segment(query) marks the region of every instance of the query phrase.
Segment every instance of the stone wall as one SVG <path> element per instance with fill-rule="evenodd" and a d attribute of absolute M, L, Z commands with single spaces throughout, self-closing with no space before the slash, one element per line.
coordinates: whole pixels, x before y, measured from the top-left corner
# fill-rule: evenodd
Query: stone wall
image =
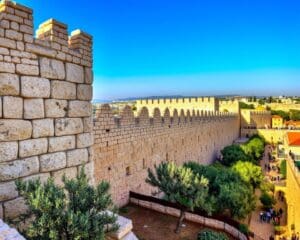
<path fill-rule="evenodd" d="M 181 110 L 179 114 L 176 109 L 171 113 L 167 108 L 162 114 L 158 108 L 154 109 L 150 116 L 147 108 L 142 108 L 139 112 L 137 117 L 135 117 L 130 107 L 125 107 L 120 116 L 114 117 L 109 105 L 103 105 L 101 108 L 96 110 L 96 116 L 94 120 L 94 134 L 95 142 L 94 147 L 95 177 L 96 181 L 105 180 L 111 182 L 111 190 L 114 201 L 120 206 L 126 204 L 128 201 L 129 190 L 145 194 L 151 194 L 151 188 L 144 182 L 147 175 L 147 168 L 153 168 L 154 164 L 158 164 L 163 161 L 173 161 L 179 164 L 189 161 L 196 161 L 203 164 L 210 164 L 216 157 L 220 156 L 220 150 L 225 146 L 231 144 L 239 135 L 239 118 L 237 114 L 227 113 L 217 113 L 217 115 L 207 112 L 193 112 Z"/>
<path fill-rule="evenodd" d="M 80 166 L 84 165 L 89 176 L 93 180 L 92 144 L 93 144 L 91 111 L 92 87 L 93 76 L 92 71 L 92 37 L 79 30 L 73 31 L 70 37 L 68 37 L 67 26 L 52 19 L 42 23 L 37 31 L 37 38 L 33 38 L 33 29 L 32 10 L 28 8 L 12 2 L 5 0 L 0 3 L 0 218 L 6 219 L 15 217 L 27 209 L 23 200 L 15 189 L 14 181 L 19 178 L 27 180 L 40 177 L 42 181 L 50 176 L 54 177 L 56 182 L 60 184 L 63 173 L 70 177 L 75 176 Z"/>
<path fill-rule="evenodd" d="M 265 127 L 271 128 L 271 118 L 272 120 L 271 112 L 269 111 L 259 111 L 248 109 L 242 109 L 241 112 L 241 127 L 244 128 L 267 128 Z"/>

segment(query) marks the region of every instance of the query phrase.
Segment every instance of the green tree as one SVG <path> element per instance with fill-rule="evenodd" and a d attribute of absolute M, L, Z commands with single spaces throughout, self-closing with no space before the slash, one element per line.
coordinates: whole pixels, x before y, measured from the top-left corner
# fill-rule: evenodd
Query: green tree
<path fill-rule="evenodd" d="M 226 166 L 230 166 L 234 164 L 236 162 L 240 160 L 243 161 L 248 161 L 249 159 L 249 158 L 245 153 L 241 146 L 237 145 L 233 144 L 235 145 L 226 146 L 223 150 L 221 150 L 222 157 L 222 161 L 221 159 L 222 164 Z"/>
<path fill-rule="evenodd" d="M 260 166 L 258 166 L 250 162 L 246 162 L 238 161 L 237 163 L 232 166 L 232 169 L 239 174 L 243 181 L 250 184 L 253 188 L 253 190 L 254 190 L 259 187 L 263 181 L 263 174 Z"/>
<path fill-rule="evenodd" d="M 291 109 L 289 113 L 290 119 L 296 121 L 300 120 L 300 111 L 298 110 Z"/>
<path fill-rule="evenodd" d="M 249 159 L 250 160 L 254 160 L 256 163 L 258 159 L 259 160 L 260 160 L 264 152 L 264 149 L 265 143 L 263 139 L 257 136 L 253 137 L 246 143 L 242 145 L 241 146 L 241 147 L 246 155 L 248 155 Z"/>
<path fill-rule="evenodd" d="M 247 104 L 243 102 L 239 102 L 239 105 L 241 109 L 255 109 L 254 105 L 252 104 Z"/>
<path fill-rule="evenodd" d="M 107 225 L 111 226 L 110 231 L 115 231 L 118 227 L 116 224 L 116 215 L 106 210 L 113 207 L 111 196 L 108 194 L 109 186 L 108 182 L 101 182 L 96 188 L 89 186 L 87 177 L 82 169 L 75 179 L 70 180 L 63 177 L 64 187 L 60 187 L 54 184 L 54 180 L 50 177 L 47 182 L 43 184 L 38 180 L 25 182 L 18 180 L 16 182 L 17 189 L 25 200 L 30 210 L 20 218 L 34 217 L 34 220 L 30 224 L 23 234 L 29 239 L 58 240 L 71 240 L 75 239 L 86 240 L 91 239 L 104 240 L 106 231 L 108 232 Z"/>
<path fill-rule="evenodd" d="M 171 202 L 176 203 L 180 206 L 180 217 L 179 217 L 175 232 L 178 233 L 185 217 L 185 213 L 188 209 L 193 211 L 196 207 L 201 209 L 210 213 L 212 210 L 209 201 L 207 201 L 208 195 L 208 179 L 198 174 L 194 174 L 192 170 L 183 166 L 177 166 L 173 163 L 164 162 L 155 167 L 155 172 L 148 168 L 148 177 L 146 180 L 146 182 L 162 191 L 165 195 L 165 199 Z"/>
<path fill-rule="evenodd" d="M 274 197 L 270 194 L 266 192 L 263 192 L 261 196 L 260 195 L 260 200 L 266 210 L 267 209 L 272 208 L 276 203 L 276 201 Z"/>

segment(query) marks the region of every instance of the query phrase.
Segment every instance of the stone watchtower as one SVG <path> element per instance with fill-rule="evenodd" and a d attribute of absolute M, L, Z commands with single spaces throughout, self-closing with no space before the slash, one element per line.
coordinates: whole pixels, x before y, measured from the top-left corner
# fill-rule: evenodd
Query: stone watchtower
<path fill-rule="evenodd" d="M 61 183 L 61 178 L 64 173 L 69 177 L 74 177 L 81 166 L 84 166 L 89 177 L 93 181 L 93 156 L 91 147 L 93 143 L 92 126 L 92 104 L 91 106 L 93 77 L 92 70 L 92 37 L 79 30 L 74 31 L 68 37 L 67 26 L 55 20 L 51 19 L 41 24 L 37 32 L 37 38 L 33 38 L 33 25 L 32 10 L 28 8 L 10 1 L 5 0 L 0 2 L 0 217 L 5 219 L 14 218 L 27 208 L 15 188 L 15 180 L 19 178 L 27 180 L 39 177 L 43 181 L 52 175 L 57 183 Z"/>

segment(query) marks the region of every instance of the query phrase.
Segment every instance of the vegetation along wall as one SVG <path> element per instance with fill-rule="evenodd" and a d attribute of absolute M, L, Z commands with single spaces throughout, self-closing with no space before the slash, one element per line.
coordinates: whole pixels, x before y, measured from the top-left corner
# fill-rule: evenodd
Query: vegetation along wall
<path fill-rule="evenodd" d="M 92 91 L 92 37 L 76 29 L 68 38 L 67 26 L 52 19 L 42 23 L 37 31 L 37 39 L 33 38 L 33 25 L 32 10 L 18 4 L 5 0 L 0 2 L 0 218 L 6 219 L 15 217 L 26 210 L 23 199 L 19 197 L 14 181 L 19 178 L 28 179 L 39 177 L 43 180 L 50 176 L 54 177 L 56 182 L 60 184 L 63 173 L 69 176 L 75 176 L 80 166 L 85 165 L 86 171 L 91 180 L 93 176 L 92 147 L 93 142 L 92 129 L 91 107 Z"/>
<path fill-rule="evenodd" d="M 95 177 L 96 181 L 104 179 L 110 181 L 112 186 L 111 191 L 116 204 L 123 205 L 128 202 L 130 190 L 145 194 L 151 194 L 151 188 L 145 182 L 148 168 L 153 168 L 154 164 L 158 164 L 163 161 L 173 161 L 179 164 L 189 161 L 196 161 L 203 164 L 210 164 L 216 157 L 220 156 L 220 150 L 225 146 L 231 144 L 239 135 L 239 118 L 237 114 L 231 113 L 218 113 L 193 111 L 193 112 L 181 110 L 179 113 L 176 109 L 171 113 L 168 108 L 162 113 L 157 107 L 150 115 L 148 110 L 145 106 L 140 110 L 137 117 L 135 117 L 130 107 L 125 107 L 120 116 L 114 117 L 109 105 L 103 105 L 101 108 L 96 110 L 96 115 L 94 121 L 94 134 L 95 142 L 94 147 Z"/>

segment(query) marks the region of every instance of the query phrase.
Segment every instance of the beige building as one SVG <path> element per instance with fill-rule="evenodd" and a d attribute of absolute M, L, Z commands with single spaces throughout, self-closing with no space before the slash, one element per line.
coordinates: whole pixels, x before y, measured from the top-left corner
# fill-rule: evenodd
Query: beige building
<path fill-rule="evenodd" d="M 284 127 L 284 122 L 282 117 L 278 115 L 272 115 L 272 128 L 277 128 L 279 129 Z"/>

